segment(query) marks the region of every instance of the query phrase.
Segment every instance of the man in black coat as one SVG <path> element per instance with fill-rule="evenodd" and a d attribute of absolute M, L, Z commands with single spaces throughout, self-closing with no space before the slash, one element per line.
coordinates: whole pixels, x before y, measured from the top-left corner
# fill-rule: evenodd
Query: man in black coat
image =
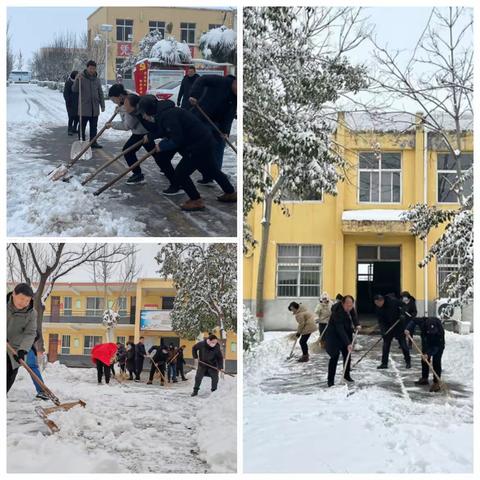
<path fill-rule="evenodd" d="M 195 170 L 199 170 L 203 175 L 206 171 L 218 184 L 225 193 L 221 196 L 216 198 L 221 202 L 236 202 L 236 191 L 226 176 L 217 168 L 213 158 L 213 138 L 208 128 L 189 111 L 175 107 L 174 103 L 168 100 L 158 101 L 154 95 L 146 95 L 140 99 L 137 110 L 139 112 L 142 123 L 149 132 L 145 137 L 145 143 L 160 138 L 164 139 L 156 145 L 156 152 L 170 151 L 172 157 L 177 151 L 182 157 L 175 169 L 175 182 L 182 187 L 189 197 L 188 201 L 181 205 L 182 209 L 188 211 L 196 211 L 205 209 L 204 203 L 190 177 Z"/>
<path fill-rule="evenodd" d="M 185 358 L 184 360 L 184 355 L 183 350 L 184 352 L 185 345 L 181 345 L 178 349 L 176 353 L 177 357 L 176 358 L 176 363 L 177 375 L 181 375 L 182 381 L 186 381 L 188 379 L 185 377 L 184 370 L 184 366 L 186 363 Z"/>
<path fill-rule="evenodd" d="M 353 347 L 352 342 L 354 329 L 360 330 L 357 316 L 353 314 L 354 310 L 354 300 L 352 296 L 347 295 L 342 298 L 341 302 L 335 304 L 332 308 L 332 313 L 325 332 L 326 350 L 330 358 L 328 368 L 328 376 L 327 381 L 328 387 L 333 386 L 340 352 L 342 354 L 344 366 L 348 356 L 349 352 L 351 352 Z M 344 379 L 350 382 L 354 382 L 350 375 L 351 356 L 346 365 Z"/>
<path fill-rule="evenodd" d="M 151 354 L 150 357 L 152 363 L 150 371 L 149 380 L 146 384 L 152 384 L 154 376 L 157 371 L 157 367 L 161 373 L 160 383 L 163 387 L 165 378 L 166 364 L 168 357 L 168 348 L 163 344 L 158 346 L 153 346 L 147 351 L 150 355 L 154 350 L 155 352 L 152 358 Z"/>
<path fill-rule="evenodd" d="M 211 334 L 204 340 L 194 345 L 192 351 L 193 358 L 198 360 L 198 364 L 192 396 L 197 396 L 203 377 L 207 376 L 211 378 L 211 392 L 215 391 L 217 388 L 219 376 L 219 371 L 223 371 L 223 357 L 218 339 L 215 335 Z"/>
<path fill-rule="evenodd" d="M 374 296 L 374 302 L 376 306 L 376 311 L 381 332 L 383 338 L 382 359 L 381 365 L 376 368 L 381 369 L 387 369 L 390 349 L 392 341 L 395 337 L 398 341 L 403 353 L 407 370 L 411 367 L 411 362 L 410 353 L 403 333 L 404 329 L 404 316 L 402 303 L 398 300 L 389 296 L 385 296 L 378 294 Z"/>
<path fill-rule="evenodd" d="M 126 345 L 126 367 L 129 373 L 129 376 L 128 380 L 132 380 L 134 379 L 133 374 L 134 374 L 136 370 L 135 365 L 135 345 L 133 342 L 129 341 Z"/>
<path fill-rule="evenodd" d="M 405 314 L 404 327 L 406 329 L 410 319 L 416 317 L 417 315 L 416 299 L 407 291 L 403 291 L 400 296 Z M 412 348 L 411 340 L 407 340 L 407 344 L 410 349 Z"/>
<path fill-rule="evenodd" d="M 432 363 L 433 368 L 438 377 L 441 377 L 442 371 L 442 357 L 445 346 L 445 331 L 440 319 L 436 317 L 414 317 L 409 322 L 404 332 L 406 336 L 408 335 L 413 336 L 417 325 L 420 329 L 422 345 L 422 353 L 427 356 L 428 360 Z M 420 379 L 414 383 L 420 385 L 429 385 L 429 369 L 428 365 L 422 358 L 422 375 Z M 433 384 L 430 389 L 431 392 L 436 392 L 440 390 L 438 379 L 433 375 Z"/>
<path fill-rule="evenodd" d="M 237 81 L 235 76 L 229 75 L 224 77 L 216 75 L 204 75 L 197 79 L 192 88 L 190 95 L 190 102 L 194 107 L 198 104 L 218 128 L 221 132 L 221 136 L 197 108 L 192 109 L 202 121 L 208 125 L 212 132 L 215 142 L 215 147 L 214 152 L 216 165 L 221 171 L 223 163 L 223 158 L 225 146 L 225 139 L 229 137 L 233 121 L 236 115 L 237 99 Z M 207 184 L 212 182 L 212 178 L 205 177 L 198 182 L 202 184 Z"/>
<path fill-rule="evenodd" d="M 147 355 L 144 343 L 144 338 L 143 336 L 139 338 L 139 343 L 135 345 L 135 381 L 140 383 L 140 376 L 142 372 L 143 368 L 144 360 Z"/>
<path fill-rule="evenodd" d="M 188 66 L 187 73 L 182 80 L 177 100 L 177 106 L 189 110 L 191 109 L 191 105 L 189 101 L 190 93 L 192 87 L 195 82 L 200 76 L 196 72 L 195 66 Z"/>
<path fill-rule="evenodd" d="M 78 133 L 78 125 L 79 121 L 78 110 L 78 100 L 79 96 L 78 92 L 73 92 L 72 87 L 75 79 L 79 71 L 74 70 L 76 71 L 72 71 L 69 77 L 66 81 L 64 86 L 63 95 L 65 101 L 68 117 L 68 135 L 71 136 L 75 133 Z"/>

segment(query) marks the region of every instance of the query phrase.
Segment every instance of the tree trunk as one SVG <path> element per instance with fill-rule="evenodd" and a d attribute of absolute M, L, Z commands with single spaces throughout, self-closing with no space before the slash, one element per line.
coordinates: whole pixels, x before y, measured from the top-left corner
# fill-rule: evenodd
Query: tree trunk
<path fill-rule="evenodd" d="M 43 331 L 43 319 L 45 308 L 40 299 L 34 299 L 34 308 L 37 314 L 37 331 L 39 335 L 39 338 L 36 343 L 36 346 L 38 353 L 43 353 L 45 350 L 44 346 Z"/>

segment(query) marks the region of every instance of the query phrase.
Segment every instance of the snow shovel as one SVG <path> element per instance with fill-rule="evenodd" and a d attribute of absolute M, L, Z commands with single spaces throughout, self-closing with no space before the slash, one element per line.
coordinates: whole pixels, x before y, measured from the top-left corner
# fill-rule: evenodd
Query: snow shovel
<path fill-rule="evenodd" d="M 322 350 L 321 345 L 321 341 L 325 333 L 328 328 L 328 323 L 327 325 L 323 331 L 319 336 L 319 337 L 316 342 L 313 343 L 310 347 L 312 353 L 320 353 Z"/>
<path fill-rule="evenodd" d="M 204 362 L 199 359 L 197 359 L 199 363 L 214 369 L 215 370 L 220 373 L 222 373 L 231 377 L 235 378 L 235 375 L 231 374 L 221 370 L 214 366 L 208 363 Z"/>
<path fill-rule="evenodd" d="M 92 180 L 101 172 L 120 158 L 126 154 L 142 146 L 144 140 L 142 139 L 125 150 L 120 153 L 116 156 L 110 160 L 109 160 L 97 169 L 80 184 L 84 186 Z"/>
<path fill-rule="evenodd" d="M 412 343 L 412 344 L 420 355 L 422 359 L 428 366 L 433 375 L 438 382 L 441 390 L 445 391 L 450 398 L 450 392 L 448 387 L 441 379 L 434 369 L 432 362 L 428 360 L 428 356 L 422 352 L 417 343 L 415 342 L 410 334 L 408 334 L 407 337 Z"/>
<path fill-rule="evenodd" d="M 299 337 L 296 337 L 290 353 L 287 357 L 286 360 L 290 360 L 293 356 L 295 347 Z"/>
<path fill-rule="evenodd" d="M 54 407 L 50 407 L 44 408 L 39 406 L 35 408 L 35 411 L 48 427 L 53 434 L 59 431 L 59 427 L 52 420 L 48 418 L 48 415 L 59 410 L 67 411 L 78 405 L 85 407 L 86 405 L 85 401 L 80 400 L 72 402 L 62 403 L 60 401 L 56 396 L 41 380 L 31 369 L 23 359 L 19 359 L 19 363 L 26 369 L 32 378 L 40 387 L 47 396 L 55 405 Z M 17 355 L 16 351 L 7 341 L 7 348 L 13 355 Z"/>
<path fill-rule="evenodd" d="M 216 124 L 215 124 L 198 103 L 196 103 L 195 106 L 205 118 L 214 128 L 220 136 L 220 137 L 224 139 L 225 141 L 231 148 L 237 154 L 237 150 L 235 146 L 230 142 L 228 138 L 225 137 Z"/>
<path fill-rule="evenodd" d="M 386 334 L 381 335 L 379 339 L 361 356 L 351 368 L 353 369 L 356 365 L 362 361 L 384 338 L 400 321 L 402 319 L 400 318 L 384 333 Z"/>
<path fill-rule="evenodd" d="M 157 364 L 153 359 L 154 358 L 148 355 L 147 354 L 147 358 L 149 358 L 156 369 L 159 375 L 165 386 L 169 386 L 167 381 L 165 377 L 162 373 Z"/>
<path fill-rule="evenodd" d="M 128 173 L 138 166 L 146 160 L 157 151 L 153 149 L 142 157 L 136 162 L 113 179 L 102 187 L 93 193 L 96 197 L 112 186 L 116 183 Z"/>

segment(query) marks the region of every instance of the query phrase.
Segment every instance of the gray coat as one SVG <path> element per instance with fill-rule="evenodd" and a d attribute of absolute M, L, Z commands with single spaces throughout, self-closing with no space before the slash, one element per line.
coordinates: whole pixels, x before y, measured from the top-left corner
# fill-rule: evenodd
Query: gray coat
<path fill-rule="evenodd" d="M 36 312 L 33 307 L 33 299 L 27 308 L 19 310 L 13 305 L 12 293 L 7 294 L 7 340 L 15 350 L 24 350 L 28 352 L 31 348 L 35 339 L 37 331 L 37 319 Z M 12 354 L 8 352 L 12 364 L 12 368 L 18 368 L 19 364 L 14 359 Z"/>
<path fill-rule="evenodd" d="M 101 82 L 96 73 L 92 77 L 85 69 L 78 78 L 76 78 L 73 84 L 72 89 L 73 92 L 79 92 L 79 82 L 81 79 L 81 95 L 79 93 L 79 99 L 81 97 L 81 108 L 78 109 L 78 115 L 81 115 L 85 117 L 94 117 L 100 115 L 100 105 L 104 110 L 105 106 L 104 97 Z"/>
<path fill-rule="evenodd" d="M 143 127 L 139 119 L 133 114 L 127 113 L 123 105 L 118 108 L 118 111 L 121 117 L 121 121 L 116 122 L 112 122 L 112 128 L 117 130 L 121 130 L 130 131 L 136 135 L 144 135 L 148 133 L 147 129 Z"/>

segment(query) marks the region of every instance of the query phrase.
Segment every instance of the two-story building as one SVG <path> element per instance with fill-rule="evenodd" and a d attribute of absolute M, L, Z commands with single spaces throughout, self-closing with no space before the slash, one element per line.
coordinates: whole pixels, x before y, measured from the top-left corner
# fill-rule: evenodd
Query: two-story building
<path fill-rule="evenodd" d="M 188 364 L 193 364 L 192 347 L 198 340 L 190 340 L 183 338 L 172 329 L 170 317 L 175 297 L 175 288 L 170 280 L 143 278 L 131 284 L 117 283 L 99 284 L 85 282 L 56 283 L 46 303 L 43 324 L 43 333 L 46 351 L 50 362 L 58 360 L 68 366 L 92 366 L 90 355 L 93 346 L 106 341 L 106 329 L 102 323 L 103 313 L 109 307 L 119 312 L 120 319 L 115 330 L 116 341 L 124 344 L 128 341 L 138 342 L 140 335 L 144 337 L 147 350 L 151 345 L 167 344 L 186 345 L 184 356 Z M 228 372 L 236 372 L 237 339 L 235 332 L 227 332 L 225 351 L 225 367 Z M 145 368 L 150 367 L 146 361 Z"/>
<path fill-rule="evenodd" d="M 234 9 L 190 7 L 164 7 L 142 6 L 135 7 L 111 6 L 98 8 L 87 18 L 88 26 L 87 37 L 89 46 L 97 40 L 102 47 L 107 39 L 107 76 L 108 82 L 115 82 L 117 69 L 130 54 L 138 52 L 138 43 L 147 34 L 152 31 L 157 30 L 161 32 L 164 38 L 171 36 L 180 42 L 184 41 L 189 45 L 193 58 L 203 58 L 199 48 L 199 40 L 202 34 L 214 28 L 224 25 L 229 28 L 235 29 L 236 13 Z M 133 88 L 132 71 L 123 73 L 123 82 L 127 88 Z M 109 33 L 101 30 L 102 25 L 110 25 L 112 29 Z"/>
<path fill-rule="evenodd" d="M 446 295 L 442 288 L 442 279 L 455 268 L 455 259 L 432 260 L 425 269 L 418 267 L 427 250 L 439 237 L 444 229 L 440 227 L 431 232 L 425 242 L 410 234 L 408 225 L 401 221 L 401 214 L 413 204 L 422 203 L 449 208 L 458 208 L 457 198 L 451 190 L 452 180 L 456 179 L 456 171 L 452 156 L 437 135 L 426 133 L 419 116 L 411 118 L 381 120 L 377 126 L 367 125 L 359 114 L 340 115 L 335 136 L 335 143 L 341 146 L 348 165 L 345 175 L 345 181 L 338 184 L 336 196 L 316 194 L 306 201 L 298 201 L 294 198 L 283 203 L 291 215 L 285 216 L 278 204 L 273 208 L 266 264 L 264 291 L 265 306 L 264 310 L 265 330 L 289 329 L 295 326 L 295 321 L 287 307 L 290 301 L 299 301 L 313 310 L 324 290 L 333 298 L 338 293 L 354 295 L 359 315 L 365 319 L 374 313 L 373 294 L 401 293 L 406 289 L 416 298 L 419 314 L 426 312 L 435 315 Z M 249 252 L 244 260 L 244 303 L 254 312 L 259 258 L 259 246 Z M 473 134 L 469 128 L 462 135 L 462 170 L 467 170 L 473 163 Z M 255 240 L 261 241 L 262 205 L 256 205 L 247 219 Z M 471 320 L 471 309 L 463 309 L 464 320 Z M 464 188 L 471 190 L 471 183 Z"/>

